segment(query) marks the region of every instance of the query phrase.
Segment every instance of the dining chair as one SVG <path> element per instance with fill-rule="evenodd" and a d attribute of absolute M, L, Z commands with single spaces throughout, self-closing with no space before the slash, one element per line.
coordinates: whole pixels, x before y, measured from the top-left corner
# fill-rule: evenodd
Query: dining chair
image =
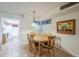
<path fill-rule="evenodd" d="M 38 50 L 39 46 L 38 43 L 34 41 L 34 35 L 30 35 L 30 40 L 29 41 L 30 45 L 30 49 L 31 53 L 33 53 L 35 57 L 38 53 L 39 48 Z"/>
<path fill-rule="evenodd" d="M 28 48 L 30 52 L 31 50 L 31 43 L 30 34 L 27 34 L 28 44 Z"/>
<path fill-rule="evenodd" d="M 55 45 L 59 47 L 61 47 L 61 38 L 59 37 L 55 37 Z"/>
<path fill-rule="evenodd" d="M 33 40 L 31 40 L 31 50 L 35 57 L 38 53 L 38 47 L 39 47 L 38 43 L 37 43 Z"/>
<path fill-rule="evenodd" d="M 47 57 L 48 55 L 51 56 L 52 55 L 55 56 L 54 50 L 55 42 L 55 38 L 54 40 L 55 36 L 48 36 L 48 42 L 44 42 L 44 44 L 42 41 L 41 45 L 42 43 L 42 53 L 46 55 Z M 49 55 L 50 53 L 51 55 Z"/>

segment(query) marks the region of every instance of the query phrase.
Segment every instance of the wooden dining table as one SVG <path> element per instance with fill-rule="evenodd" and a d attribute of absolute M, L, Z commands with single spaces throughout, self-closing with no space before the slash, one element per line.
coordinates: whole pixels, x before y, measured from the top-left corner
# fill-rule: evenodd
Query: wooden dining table
<path fill-rule="evenodd" d="M 43 42 L 48 41 L 48 36 L 37 35 L 35 36 L 34 37 L 34 41 L 39 41 Z"/>
<path fill-rule="evenodd" d="M 43 43 L 46 43 L 44 44 L 48 43 L 50 38 L 48 37 L 52 37 L 50 36 L 55 37 L 51 35 L 43 35 L 39 34 L 41 35 L 38 35 L 34 34 L 36 35 L 32 34 L 28 34 L 30 35 L 30 39 L 33 40 L 34 44 L 35 42 L 34 46 L 36 46 L 37 50 L 37 55 L 38 53 L 40 57 L 41 56 L 43 55 L 43 49 L 42 51 L 43 47 Z M 35 53 L 36 53 L 36 52 L 35 51 Z"/>

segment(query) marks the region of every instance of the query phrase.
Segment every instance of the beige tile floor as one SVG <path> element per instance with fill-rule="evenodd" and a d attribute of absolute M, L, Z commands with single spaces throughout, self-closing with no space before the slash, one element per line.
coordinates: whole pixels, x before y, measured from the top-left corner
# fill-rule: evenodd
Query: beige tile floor
<path fill-rule="evenodd" d="M 9 40 L 6 44 L 2 45 L 2 49 L 0 51 L 0 57 L 14 57 L 25 56 L 26 58 L 27 55 L 25 51 L 25 49 L 24 51 L 26 44 L 24 47 L 22 44 L 21 46 L 17 37 L 13 38 L 12 37 L 11 41 Z"/>
<path fill-rule="evenodd" d="M 0 57 L 33 57 L 34 56 L 28 49 L 27 45 L 25 44 L 21 44 L 18 42 L 19 43 L 15 42 L 8 42 L 4 45 L 3 45 L 1 50 L 0 51 Z M 67 52 L 57 48 L 55 48 L 55 56 L 58 57 L 72 57 L 74 55 L 72 55 Z"/>
<path fill-rule="evenodd" d="M 7 43 L 10 44 L 8 47 L 6 46 L 8 44 L 5 45 L 4 46 L 2 50 L 0 50 L 0 57 L 33 57 L 34 55 L 30 52 L 26 46 L 27 45 L 21 45 L 17 44 L 17 45 L 11 43 Z M 55 56 L 58 57 L 74 57 L 72 55 L 65 51 L 63 51 L 57 48 L 55 48 Z M 44 55 L 43 57 L 45 57 Z M 38 58 L 38 55 L 37 56 Z"/>
<path fill-rule="evenodd" d="M 64 50 L 63 50 L 58 47 L 55 47 L 54 51 L 55 49 L 54 54 L 55 52 L 55 57 L 75 57 L 66 51 Z M 34 55 L 28 51 L 28 48 L 26 48 L 26 52 L 29 57 L 33 57 Z M 44 55 L 40 56 L 43 57 L 50 57 L 49 56 Z M 40 57 L 39 55 L 36 55 L 36 57 Z M 50 56 L 51 57 L 54 57 L 50 54 L 49 53 Z M 61 48 L 62 48 L 62 47 L 61 46 Z"/>

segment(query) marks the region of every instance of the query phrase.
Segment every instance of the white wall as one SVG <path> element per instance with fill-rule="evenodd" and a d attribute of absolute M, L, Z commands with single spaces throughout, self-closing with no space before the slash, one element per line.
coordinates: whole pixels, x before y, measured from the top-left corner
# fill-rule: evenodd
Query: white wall
<path fill-rule="evenodd" d="M 32 21 L 31 17 L 30 17 L 25 14 L 24 14 L 23 18 L 24 16 L 24 18 L 20 20 L 20 44 L 27 44 L 28 43 L 27 34 L 28 33 L 32 32 Z"/>
<path fill-rule="evenodd" d="M 57 35 L 55 36 L 61 37 L 61 46 L 70 53 L 75 56 L 79 56 L 79 12 L 72 12 L 74 13 L 65 14 L 54 19 L 53 18 L 52 16 L 52 34 Z M 56 23 L 58 21 L 65 20 L 69 20 L 70 19 L 75 19 L 76 21 L 76 34 L 74 35 L 61 34 L 57 33 L 57 30 L 56 32 L 57 28 Z"/>

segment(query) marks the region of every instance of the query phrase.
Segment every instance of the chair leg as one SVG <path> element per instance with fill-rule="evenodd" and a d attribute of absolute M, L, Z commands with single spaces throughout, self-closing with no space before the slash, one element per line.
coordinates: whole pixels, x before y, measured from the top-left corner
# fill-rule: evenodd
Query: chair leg
<path fill-rule="evenodd" d="M 54 49 L 54 47 L 52 51 L 53 53 L 53 57 L 55 57 Z"/>
<path fill-rule="evenodd" d="M 31 50 L 31 48 L 29 44 L 28 43 L 28 48 L 30 52 Z"/>
<path fill-rule="evenodd" d="M 48 54 L 49 50 L 47 47 L 46 56 L 48 56 L 49 52 Z"/>
<path fill-rule="evenodd" d="M 30 45 L 30 51 L 33 52 L 33 49 Z"/>
<path fill-rule="evenodd" d="M 48 51 L 46 51 L 46 56 L 48 56 Z"/>
<path fill-rule="evenodd" d="M 36 49 L 34 49 L 34 58 L 36 55 Z"/>
<path fill-rule="evenodd" d="M 53 51 L 52 49 L 49 49 L 49 55 L 51 58 Z"/>

